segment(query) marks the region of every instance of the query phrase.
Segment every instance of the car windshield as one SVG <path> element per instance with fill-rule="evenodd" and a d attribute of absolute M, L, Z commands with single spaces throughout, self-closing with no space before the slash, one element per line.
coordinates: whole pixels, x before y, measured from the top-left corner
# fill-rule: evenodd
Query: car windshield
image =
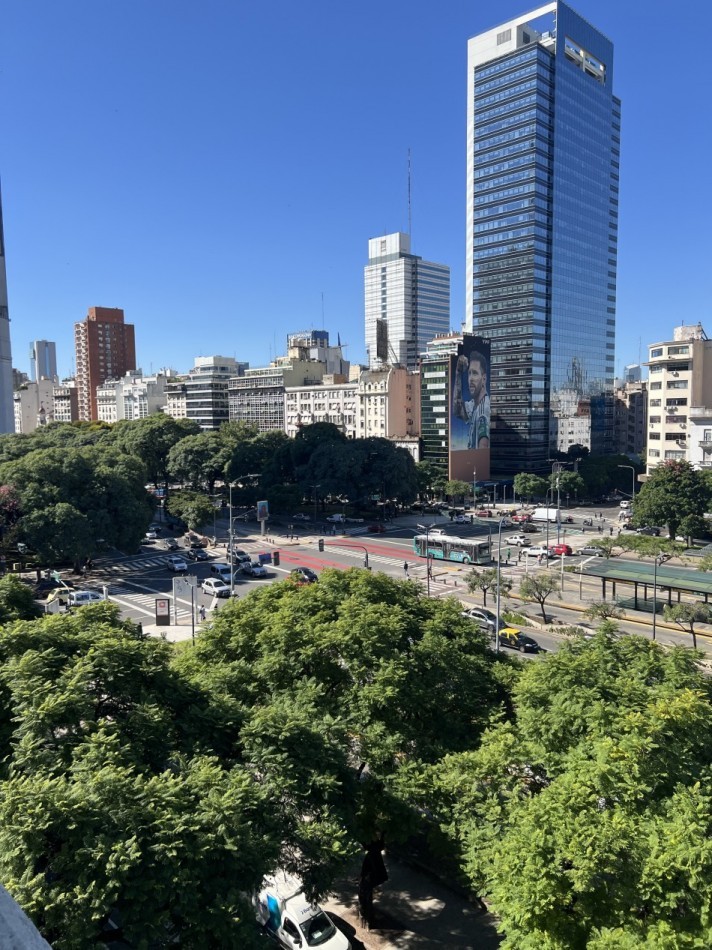
<path fill-rule="evenodd" d="M 323 943 L 332 937 L 336 931 L 335 926 L 323 911 L 319 911 L 315 916 L 302 925 L 302 929 L 308 946 L 317 946 Z"/>

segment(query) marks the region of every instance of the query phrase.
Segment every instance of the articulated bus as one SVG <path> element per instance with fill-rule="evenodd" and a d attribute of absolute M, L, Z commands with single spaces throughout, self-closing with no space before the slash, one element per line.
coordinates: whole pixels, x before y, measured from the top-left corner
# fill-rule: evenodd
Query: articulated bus
<path fill-rule="evenodd" d="M 491 539 L 464 539 L 443 535 L 433 535 L 427 536 L 424 534 L 413 537 L 413 549 L 415 554 L 422 557 L 454 561 L 465 564 L 475 563 L 480 564 L 490 563 L 492 559 L 491 546 Z"/>

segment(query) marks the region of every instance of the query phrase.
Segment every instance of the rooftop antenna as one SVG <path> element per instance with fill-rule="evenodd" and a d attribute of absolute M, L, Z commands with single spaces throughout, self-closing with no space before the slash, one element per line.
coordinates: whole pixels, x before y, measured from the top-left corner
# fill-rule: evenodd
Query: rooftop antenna
<path fill-rule="evenodd" d="M 408 200 L 408 233 L 412 238 L 412 212 L 411 189 L 411 150 L 409 147 L 408 152 L 408 178 L 407 182 Z"/>

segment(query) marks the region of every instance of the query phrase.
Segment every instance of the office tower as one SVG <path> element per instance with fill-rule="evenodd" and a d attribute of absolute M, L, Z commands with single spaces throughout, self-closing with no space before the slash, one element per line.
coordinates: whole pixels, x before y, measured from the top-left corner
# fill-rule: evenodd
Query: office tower
<path fill-rule="evenodd" d="M 13 376 L 10 334 L 7 285 L 1 195 L 0 197 L 0 433 L 10 433 L 15 431 L 13 392 Z"/>
<path fill-rule="evenodd" d="M 55 343 L 44 340 L 37 340 L 30 343 L 30 378 L 34 383 L 44 378 L 45 379 L 57 380 L 56 352 L 56 347 Z"/>
<path fill-rule="evenodd" d="M 124 323 L 124 311 L 118 308 L 91 307 L 84 322 L 75 323 L 76 380 L 78 392 L 79 418 L 86 421 L 98 420 L 96 388 L 110 378 L 117 378 L 136 368 L 134 326 Z"/>
<path fill-rule="evenodd" d="M 449 331 L 450 317 L 450 271 L 448 266 L 423 260 L 410 252 L 410 234 L 396 233 L 369 240 L 368 249 L 369 259 L 364 271 L 365 283 L 365 337 L 370 369 L 375 369 L 388 364 L 401 366 L 413 371 L 417 368 L 419 355 L 425 351 L 426 346 L 435 336 Z"/>
<path fill-rule="evenodd" d="M 546 470 L 549 453 L 572 437 L 585 440 L 593 454 L 612 450 L 620 127 L 620 102 L 613 94 L 613 43 L 559 0 L 470 39 L 468 46 L 467 250 L 466 327 L 492 342 L 492 467 L 497 474 Z"/>
<path fill-rule="evenodd" d="M 237 362 L 234 358 L 216 355 L 195 358 L 193 367 L 188 374 L 166 382 L 164 388 L 166 400 L 166 414 L 176 418 L 187 418 L 197 423 L 202 430 L 216 430 L 230 418 L 228 407 L 228 385 L 235 378 L 242 375 L 249 364 Z"/>

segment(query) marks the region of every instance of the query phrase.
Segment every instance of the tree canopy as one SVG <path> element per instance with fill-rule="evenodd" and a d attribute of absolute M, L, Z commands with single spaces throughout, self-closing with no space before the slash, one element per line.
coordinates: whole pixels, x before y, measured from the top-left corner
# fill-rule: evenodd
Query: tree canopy
<path fill-rule="evenodd" d="M 689 463 L 682 461 L 668 461 L 654 467 L 635 501 L 633 520 L 636 526 L 650 525 L 667 526 L 671 538 L 677 537 L 684 522 L 688 533 L 693 533 L 701 527 L 703 517 L 708 508 L 712 494 L 709 481 L 702 473 L 695 470 Z"/>

